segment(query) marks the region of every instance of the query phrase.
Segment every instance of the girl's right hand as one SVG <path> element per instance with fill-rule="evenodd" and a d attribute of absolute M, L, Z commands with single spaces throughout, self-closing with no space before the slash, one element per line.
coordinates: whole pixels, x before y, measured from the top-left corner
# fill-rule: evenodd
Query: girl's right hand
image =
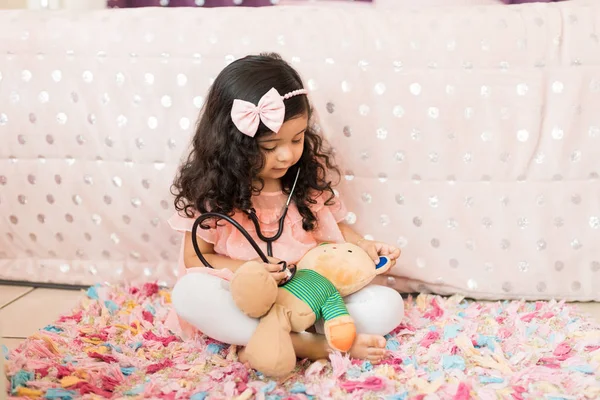
<path fill-rule="evenodd" d="M 271 263 L 264 263 L 260 257 L 252 261 L 261 262 L 267 271 L 268 271 L 278 284 L 288 278 L 287 270 L 281 271 L 282 267 L 282 264 L 278 264 L 282 260 L 272 257 L 267 257 Z"/>

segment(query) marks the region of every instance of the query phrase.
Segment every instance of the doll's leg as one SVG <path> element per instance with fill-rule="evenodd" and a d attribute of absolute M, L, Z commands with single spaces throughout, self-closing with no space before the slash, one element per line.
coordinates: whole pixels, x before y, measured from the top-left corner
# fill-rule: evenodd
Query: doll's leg
<path fill-rule="evenodd" d="M 404 316 L 404 308 L 402 296 L 396 290 L 380 285 L 369 285 L 356 293 L 346 297 L 345 299 L 346 306 L 350 315 L 355 321 L 357 333 L 380 335 L 386 335 L 395 329 L 401 322 Z M 323 322 L 319 321 L 315 327 L 317 332 L 323 334 L 324 332 Z"/>
<path fill-rule="evenodd" d="M 333 349 L 345 352 L 350 350 L 356 338 L 356 326 L 349 314 L 346 306 L 339 292 L 335 291 L 328 299 L 321 308 L 325 334 L 330 345 Z"/>
<path fill-rule="evenodd" d="M 245 346 L 248 342 L 258 325 L 258 320 L 247 316 L 240 311 L 234 302 L 229 289 L 229 282 L 215 276 L 199 272 L 190 272 L 180 278 L 174 287 L 172 293 L 172 303 L 176 312 L 180 317 L 211 338 L 225 343 Z"/>

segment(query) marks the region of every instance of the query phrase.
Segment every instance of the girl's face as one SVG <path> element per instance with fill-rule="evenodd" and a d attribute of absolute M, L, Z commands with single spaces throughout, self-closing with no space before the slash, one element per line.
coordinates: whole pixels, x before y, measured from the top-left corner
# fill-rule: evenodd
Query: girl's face
<path fill-rule="evenodd" d="M 304 135 L 308 125 L 308 115 L 302 115 L 284 122 L 277 134 L 272 132 L 261 137 L 258 141 L 258 143 L 265 158 L 265 164 L 258 176 L 264 180 L 276 180 L 280 179 L 285 175 L 289 168 L 296 164 L 301 157 L 304 147 Z"/>

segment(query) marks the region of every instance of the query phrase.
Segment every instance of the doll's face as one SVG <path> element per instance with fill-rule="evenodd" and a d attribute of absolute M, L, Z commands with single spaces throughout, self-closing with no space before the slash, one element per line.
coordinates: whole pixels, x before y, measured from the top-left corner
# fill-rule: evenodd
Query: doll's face
<path fill-rule="evenodd" d="M 373 261 L 364 250 L 357 246 L 349 243 L 342 244 L 325 244 L 317 247 L 308 252 L 298 264 L 298 269 L 309 269 L 314 270 L 328 279 L 338 290 L 342 296 L 345 296 L 354 293 L 370 283 L 373 278 L 377 275 L 385 272 L 387 268 L 377 270 Z"/>

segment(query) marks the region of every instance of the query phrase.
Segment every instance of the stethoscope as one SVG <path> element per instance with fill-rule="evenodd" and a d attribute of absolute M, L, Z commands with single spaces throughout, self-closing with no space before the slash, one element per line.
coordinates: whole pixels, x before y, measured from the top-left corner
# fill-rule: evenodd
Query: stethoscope
<path fill-rule="evenodd" d="M 204 266 L 209 268 L 213 268 L 203 255 L 199 247 L 197 239 L 197 228 L 206 220 L 212 218 L 216 220 L 224 220 L 234 226 L 246 239 L 257 253 L 264 263 L 269 263 L 269 260 L 253 238 L 250 235 L 239 223 L 232 218 L 224 214 L 215 212 L 209 212 L 203 214 L 196 219 L 192 227 L 192 243 L 196 254 Z M 267 244 L 267 253 L 269 257 L 273 257 L 273 243 L 280 238 L 283 232 L 285 220 L 288 210 L 300 173 L 300 169 L 298 169 L 293 185 L 278 223 L 278 229 L 274 236 L 268 237 L 263 234 L 261 229 L 259 220 L 253 207 L 247 214 L 253 223 L 255 227 L 258 238 Z M 288 270 L 288 278 L 280 282 L 279 287 L 290 281 L 296 275 L 296 266 L 290 263 L 289 268 L 286 261 L 280 261 L 278 264 L 282 265 L 281 272 Z"/>

